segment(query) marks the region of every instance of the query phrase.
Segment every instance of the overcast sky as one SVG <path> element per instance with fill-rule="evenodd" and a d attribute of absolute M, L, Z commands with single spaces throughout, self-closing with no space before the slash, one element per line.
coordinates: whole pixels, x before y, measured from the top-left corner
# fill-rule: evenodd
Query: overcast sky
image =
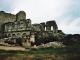
<path fill-rule="evenodd" d="M 63 31 L 64 33 L 69 34 L 80 34 L 80 0 L 0 0 L 0 10 L 5 11 L 5 12 L 15 14 L 22 10 L 23 11 L 27 12 L 26 13 L 26 19 L 30 18 L 32 21 L 32 23 L 38 23 L 45 22 L 51 20 L 55 20 L 58 26 L 58 29 Z"/>

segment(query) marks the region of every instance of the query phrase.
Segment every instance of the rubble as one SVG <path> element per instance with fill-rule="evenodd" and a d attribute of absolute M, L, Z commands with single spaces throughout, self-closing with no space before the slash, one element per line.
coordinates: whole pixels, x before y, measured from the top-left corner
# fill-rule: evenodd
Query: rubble
<path fill-rule="evenodd" d="M 59 42 L 55 41 L 56 42 L 51 42 L 44 44 L 37 46 L 36 45 L 30 48 L 31 49 L 35 49 L 48 48 L 55 48 L 64 47 L 66 46 L 61 43 L 63 42 Z"/>

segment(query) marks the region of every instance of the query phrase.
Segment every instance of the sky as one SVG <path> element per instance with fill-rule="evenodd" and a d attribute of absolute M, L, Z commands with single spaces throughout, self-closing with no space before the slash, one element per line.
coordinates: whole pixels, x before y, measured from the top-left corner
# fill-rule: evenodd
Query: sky
<path fill-rule="evenodd" d="M 69 34 L 80 34 L 80 0 L 0 0 L 0 11 L 4 11 L 8 13 L 16 14 L 20 11 L 25 11 L 26 13 L 26 19 L 31 19 L 32 21 L 32 23 L 39 23 L 48 21 L 53 20 L 55 20 L 57 24 L 59 30 L 62 30 L 64 33 Z"/>

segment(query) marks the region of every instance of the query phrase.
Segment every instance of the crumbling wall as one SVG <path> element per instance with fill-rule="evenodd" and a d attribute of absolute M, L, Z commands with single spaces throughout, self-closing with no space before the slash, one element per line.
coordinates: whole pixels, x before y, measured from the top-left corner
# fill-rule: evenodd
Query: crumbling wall
<path fill-rule="evenodd" d="M 4 29 L 4 32 L 8 32 L 17 31 L 27 30 L 31 30 L 33 28 L 31 24 L 31 21 L 29 20 L 19 20 L 21 21 L 10 22 L 2 24 L 2 32 Z"/>
<path fill-rule="evenodd" d="M 34 28 L 34 31 L 43 31 L 44 29 L 42 25 L 40 24 L 33 24 Z"/>
<path fill-rule="evenodd" d="M 58 29 L 57 25 L 55 21 L 47 21 L 46 24 L 46 31 L 51 31 L 51 27 L 52 27 L 54 32 L 57 32 L 58 30 Z"/>
<path fill-rule="evenodd" d="M 0 11 L 0 32 L 1 30 L 1 25 L 4 23 L 10 22 L 14 22 L 16 19 L 16 15 L 9 13 L 5 13 L 4 11 Z"/>
<path fill-rule="evenodd" d="M 9 32 L 13 30 L 15 28 L 13 27 L 14 23 L 13 22 L 9 22 L 2 25 L 4 25 L 4 26 L 2 30 L 3 31 L 4 29 L 4 32 Z"/>
<path fill-rule="evenodd" d="M 1 29 L 1 26 L 3 23 L 7 23 L 7 22 L 14 22 L 16 20 L 16 15 L 10 13 L 6 13 L 4 11 L 0 11 L 0 37 L 2 37 L 2 34 L 3 34 L 2 31 L 4 31 Z M 1 30 L 2 30 L 2 31 Z"/>
<path fill-rule="evenodd" d="M 17 13 L 16 16 L 16 21 L 20 21 L 21 20 L 26 19 L 26 13 L 23 11 L 21 11 Z"/>
<path fill-rule="evenodd" d="M 30 42 L 34 43 L 35 41 L 35 35 L 33 33 L 30 37 Z"/>
<path fill-rule="evenodd" d="M 65 34 L 62 30 L 58 30 L 58 33 L 61 34 Z"/>
<path fill-rule="evenodd" d="M 45 22 L 41 23 L 40 24 L 42 25 L 43 29 L 44 32 L 45 30 Z"/>
<path fill-rule="evenodd" d="M 17 22 L 17 31 L 26 30 L 26 20 L 21 20 Z"/>
<path fill-rule="evenodd" d="M 28 19 L 26 21 L 26 30 L 32 30 L 33 26 L 32 28 L 31 20 L 29 19 Z"/>
<path fill-rule="evenodd" d="M 26 13 L 23 11 L 21 11 L 15 15 L 10 13 L 7 13 L 3 11 L 0 11 L 0 32 L 2 32 L 1 29 L 1 25 L 5 23 L 17 21 L 24 20 L 26 19 Z"/>
<path fill-rule="evenodd" d="M 10 14 L 11 13 L 6 13 L 2 11 L 0 13 L 0 30 L 1 34 L 0 32 L 1 36 L 0 37 L 3 36 L 9 38 L 17 38 L 19 40 L 19 38 L 22 40 L 19 41 L 18 42 L 24 46 L 30 46 L 32 41 L 32 43 L 34 43 L 36 38 L 36 37 L 40 37 L 50 35 L 48 34 L 53 34 L 54 31 L 56 35 L 57 31 L 58 33 L 58 28 L 56 23 L 53 19 L 53 21 L 47 21 L 45 24 L 45 22 L 38 24 L 32 24 L 30 19 L 26 19 L 26 13 L 23 11 L 18 12 L 16 15 Z M 51 26 L 53 29 L 54 30 L 51 30 Z M 45 29 L 46 26 L 46 31 Z"/>

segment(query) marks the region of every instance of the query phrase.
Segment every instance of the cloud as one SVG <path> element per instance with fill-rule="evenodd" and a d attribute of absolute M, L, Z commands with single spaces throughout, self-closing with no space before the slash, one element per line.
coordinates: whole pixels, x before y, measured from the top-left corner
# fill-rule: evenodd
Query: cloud
<path fill-rule="evenodd" d="M 60 29 L 64 31 L 66 33 L 79 33 L 80 27 L 79 29 L 80 25 L 79 24 L 80 20 L 79 22 L 80 16 L 80 7 L 79 9 L 80 3 L 79 4 L 80 0 L 23 0 L 25 1 L 21 0 L 1 0 L 0 5 L 0 10 L 5 10 L 3 11 L 15 14 L 19 12 L 21 10 L 22 10 L 26 12 L 26 18 L 30 18 L 32 21 L 32 23 L 36 23 L 45 22 L 51 20 L 55 20 L 59 28 Z"/>
<path fill-rule="evenodd" d="M 61 16 L 66 12 L 67 12 L 67 8 L 71 5 L 71 2 L 68 0 L 63 1 L 65 0 L 27 0 L 21 1 L 23 0 L 17 0 L 15 4 L 13 5 L 14 7 L 13 11 L 11 12 L 15 14 L 16 13 L 21 10 L 24 10 L 26 12 L 27 16 L 27 18 L 31 18 L 33 20 L 33 24 L 34 22 L 38 23 L 43 21 L 44 20 L 45 21 L 50 20 L 54 19 L 53 20 Z M 16 0 L 14 0 L 14 1 L 15 1 Z"/>
<path fill-rule="evenodd" d="M 8 0 L 6 1 L 6 0 L 3 0 L 4 4 L 6 4 L 6 5 L 10 5 L 11 7 L 10 8 L 12 7 L 12 10 L 10 11 L 11 13 L 15 14 L 21 10 L 24 10 L 26 12 L 27 15 L 27 18 L 30 18 L 35 21 L 34 21 L 39 23 L 37 20 L 39 20 L 39 21 L 44 21 L 40 19 L 44 19 L 45 18 L 45 21 L 50 20 L 50 19 L 55 19 L 63 15 L 64 13 L 68 11 L 68 9 L 67 8 L 70 7 L 70 5 L 72 5 L 72 3 L 71 3 L 72 1 L 69 0 L 25 0 L 23 1 L 23 0 L 14 0 L 14 1 L 13 0 Z M 4 5 L 3 5 L 4 6 Z M 8 7 L 8 6 L 7 6 Z M 45 17 L 46 17 L 46 18 Z M 36 21 L 35 20 L 36 20 Z"/>
<path fill-rule="evenodd" d="M 80 34 L 79 30 L 80 32 L 80 25 L 77 24 L 80 24 L 80 17 L 75 19 L 74 18 L 73 22 L 72 22 L 68 25 L 65 23 L 68 21 L 64 21 L 59 24 L 59 28 L 63 30 L 63 32 L 70 34 L 70 33 L 73 34 L 77 33 Z"/>

